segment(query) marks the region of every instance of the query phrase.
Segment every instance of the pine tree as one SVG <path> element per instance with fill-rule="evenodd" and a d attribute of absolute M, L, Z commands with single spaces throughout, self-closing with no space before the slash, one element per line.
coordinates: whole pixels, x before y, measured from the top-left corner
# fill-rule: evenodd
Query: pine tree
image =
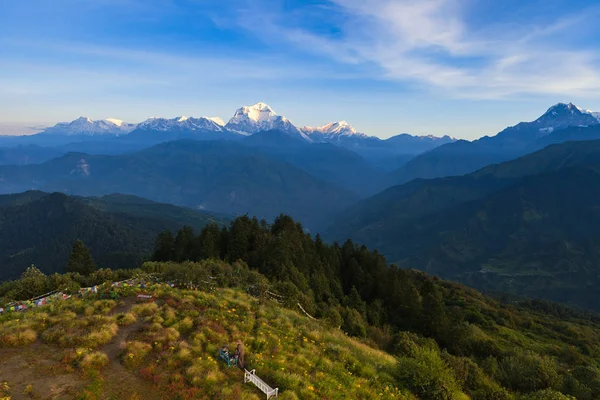
<path fill-rule="evenodd" d="M 67 267 L 67 272 L 74 272 L 79 273 L 83 275 L 88 275 L 96 270 L 96 266 L 92 258 L 89 250 L 81 240 L 77 240 L 74 244 L 69 259 Z"/>
<path fill-rule="evenodd" d="M 174 254 L 174 239 L 173 234 L 169 231 L 164 231 L 159 234 L 155 243 L 154 252 L 152 258 L 155 261 L 172 261 Z"/>
<path fill-rule="evenodd" d="M 185 226 L 178 231 L 174 241 L 173 252 L 173 256 L 175 261 L 181 262 L 191 260 L 193 257 L 192 253 L 192 249 L 194 245 L 194 236 L 193 229 L 189 226 Z"/>
<path fill-rule="evenodd" d="M 194 258 L 197 260 L 215 258 L 219 258 L 221 253 L 221 232 L 219 226 L 215 223 L 211 223 L 204 227 L 204 228 L 199 236 L 196 240 L 196 245 L 194 249 Z"/>
<path fill-rule="evenodd" d="M 421 288 L 422 304 L 421 324 L 422 328 L 422 333 L 431 337 L 435 337 L 445 332 L 447 327 L 447 317 L 445 311 L 445 307 L 443 295 L 438 286 L 437 287 L 431 279 L 426 279 Z"/>

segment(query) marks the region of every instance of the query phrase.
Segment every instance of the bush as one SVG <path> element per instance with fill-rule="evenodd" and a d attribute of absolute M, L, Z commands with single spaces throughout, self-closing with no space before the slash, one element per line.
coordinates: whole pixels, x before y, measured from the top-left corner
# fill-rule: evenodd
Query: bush
<path fill-rule="evenodd" d="M 128 313 L 124 313 L 126 314 L 121 313 L 117 315 L 116 320 L 118 325 L 123 326 L 129 325 L 137 321 L 136 315 L 131 312 Z"/>
<path fill-rule="evenodd" d="M 0 334 L 0 347 L 23 347 L 33 343 L 37 340 L 37 333 L 33 330 L 28 328 L 22 329 L 16 327 Z"/>
<path fill-rule="evenodd" d="M 80 365 L 82 369 L 94 369 L 98 370 L 106 366 L 109 362 L 108 356 L 102 352 L 97 351 L 85 355 L 81 361 Z"/>
<path fill-rule="evenodd" d="M 330 306 L 325 313 L 324 318 L 327 324 L 332 327 L 339 328 L 342 326 L 343 320 L 340 314 L 336 308 L 337 307 L 331 306 Z"/>
<path fill-rule="evenodd" d="M 398 379 L 402 386 L 410 388 L 411 391 L 420 397 L 426 399 L 453 400 L 462 394 L 452 371 L 442 359 L 437 351 L 425 348 L 417 348 L 414 353 L 414 357 L 400 357 L 397 371 Z"/>
<path fill-rule="evenodd" d="M 545 389 L 528 395 L 523 397 L 522 396 L 522 400 L 576 400 L 576 398 L 571 396 L 560 393 L 551 389 Z"/>
<path fill-rule="evenodd" d="M 343 330 L 350 335 L 360 337 L 366 337 L 366 328 L 365 323 L 361 315 L 357 310 L 353 309 L 347 309 L 344 318 Z"/>
<path fill-rule="evenodd" d="M 138 304 L 132 307 L 131 311 L 136 315 L 139 316 L 144 317 L 154 315 L 159 309 L 158 305 L 155 303 L 145 303 L 143 304 Z"/>
<path fill-rule="evenodd" d="M 152 346 L 146 343 L 138 341 L 131 341 L 126 343 L 125 352 L 122 357 L 124 365 L 129 368 L 135 368 L 139 367 L 142 363 L 146 355 L 152 350 Z"/>
<path fill-rule="evenodd" d="M 531 352 L 523 352 L 515 355 L 504 358 L 501 362 L 499 368 L 499 373 L 500 381 L 507 387 L 522 392 L 527 393 L 550 388 L 557 384 L 559 380 L 559 376 L 556 369 L 556 363 L 552 358 Z"/>

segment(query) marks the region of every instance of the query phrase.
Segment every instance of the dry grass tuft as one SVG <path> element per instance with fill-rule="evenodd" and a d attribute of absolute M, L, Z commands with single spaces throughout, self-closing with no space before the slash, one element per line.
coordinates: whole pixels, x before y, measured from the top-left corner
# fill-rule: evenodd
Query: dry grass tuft
<path fill-rule="evenodd" d="M 106 366 L 109 362 L 108 356 L 102 352 L 98 351 L 86 354 L 80 362 L 81 368 L 85 370 L 93 369 L 97 370 L 101 369 Z"/>
<path fill-rule="evenodd" d="M 118 325 L 122 326 L 126 326 L 136 322 L 137 318 L 134 313 L 130 312 L 126 313 L 121 313 L 116 316 L 116 320 Z"/>

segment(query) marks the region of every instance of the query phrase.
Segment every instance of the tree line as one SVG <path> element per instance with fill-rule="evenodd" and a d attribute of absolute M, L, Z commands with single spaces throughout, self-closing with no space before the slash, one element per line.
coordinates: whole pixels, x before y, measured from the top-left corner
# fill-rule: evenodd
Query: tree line
<path fill-rule="evenodd" d="M 505 388 L 522 393 L 537 393 L 535 398 L 558 399 L 556 389 L 582 398 L 595 398 L 600 395 L 600 369 L 592 360 L 600 355 L 600 336 L 597 316 L 573 311 L 547 302 L 533 301 L 504 303 L 458 284 L 441 280 L 419 271 L 403 269 L 387 263 L 383 255 L 351 241 L 328 244 L 317 234 L 314 238 L 289 216 L 281 215 L 271 224 L 246 216 L 237 217 L 227 228 L 212 223 L 196 234 L 190 227 L 184 227 L 174 234 L 168 230 L 158 235 L 152 257 L 153 261 L 172 262 L 198 261 L 212 259 L 233 263 L 242 262 L 268 279 L 271 287 L 289 307 L 297 308 L 297 302 L 310 314 L 344 330 L 348 334 L 362 338 L 395 355 L 419 354 L 428 358 L 426 348 L 435 348 L 437 353 L 446 354 L 440 362 L 457 368 L 467 374 L 465 381 L 474 380 L 469 391 L 476 398 L 512 399 L 508 392 L 491 382 L 500 381 Z M 559 343 L 567 349 L 554 354 L 536 353 L 521 347 L 495 333 L 505 328 Z M 568 320 L 592 325 L 595 329 L 574 329 Z M 416 370 L 403 372 L 408 383 L 419 379 Z M 494 377 L 488 381 L 475 383 L 477 376 Z M 445 397 L 425 390 L 423 396 Z M 421 343 L 417 352 L 413 347 L 415 342 Z M 421 338 L 409 337 L 407 331 Z M 425 375 L 430 379 L 432 375 L 429 370 Z M 577 366 L 577 373 L 571 368 Z M 438 389 L 438 383 L 431 384 Z"/>

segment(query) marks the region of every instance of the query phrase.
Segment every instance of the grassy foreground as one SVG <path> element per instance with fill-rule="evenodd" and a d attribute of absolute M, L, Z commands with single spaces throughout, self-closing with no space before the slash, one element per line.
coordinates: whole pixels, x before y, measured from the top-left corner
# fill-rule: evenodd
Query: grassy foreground
<path fill-rule="evenodd" d="M 155 303 L 133 304 L 134 288 L 121 288 L 121 300 L 97 300 L 91 296 L 83 299 L 70 299 L 22 313 L 12 313 L 0 317 L 0 381 L 0 398 L 57 398 L 107 399 L 170 398 L 260 399 L 264 397 L 252 384 L 244 384 L 242 370 L 228 367 L 216 358 L 218 348 L 226 343 L 233 347 L 236 339 L 245 342 L 247 369 L 256 369 L 258 375 L 273 387 L 279 387 L 281 399 L 309 399 L 380 398 L 414 399 L 408 390 L 399 387 L 395 375 L 398 359 L 350 338 L 339 330 L 330 328 L 270 301 L 262 301 L 235 289 L 217 289 L 211 292 L 181 290 L 163 287 L 152 289 L 157 299 Z M 36 373 L 32 374 L 18 365 L 36 363 Z M 58 388 L 51 386 L 60 381 L 69 382 Z"/>

